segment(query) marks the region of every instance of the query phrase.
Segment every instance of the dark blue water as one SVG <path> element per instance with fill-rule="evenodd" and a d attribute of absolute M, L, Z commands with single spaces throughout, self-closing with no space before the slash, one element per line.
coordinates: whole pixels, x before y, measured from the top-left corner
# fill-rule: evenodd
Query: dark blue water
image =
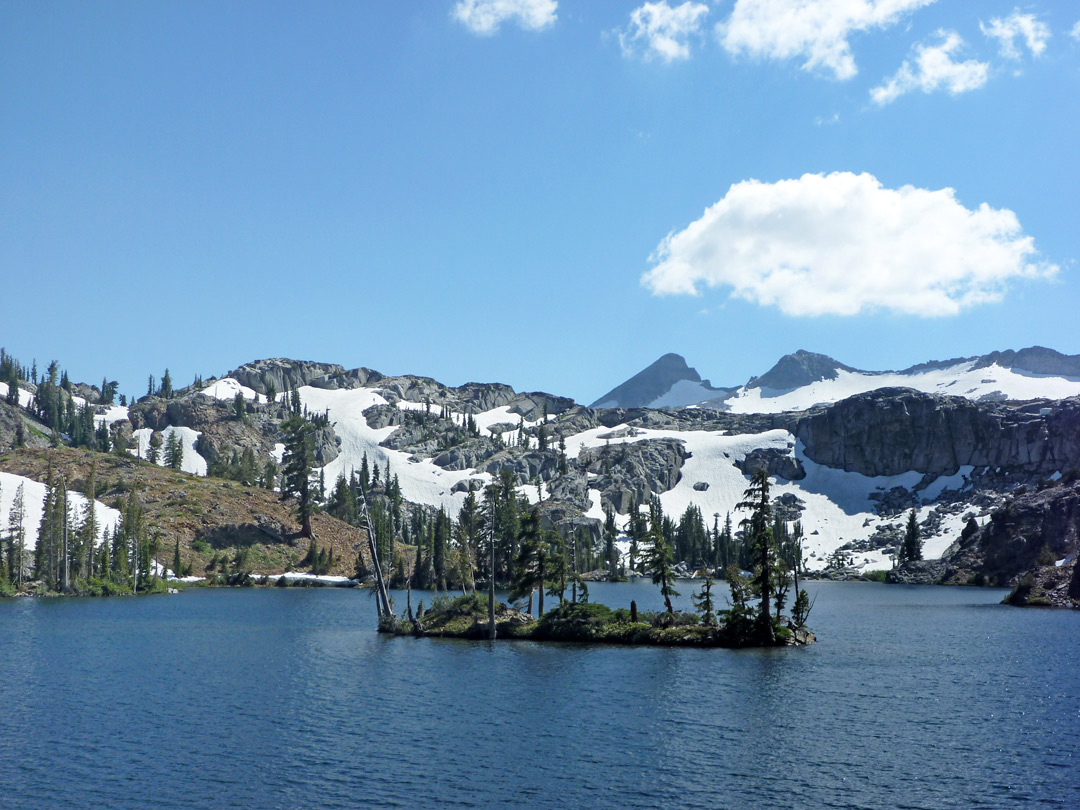
<path fill-rule="evenodd" d="M 2 601 L 0 607 L 0 806 L 5 808 L 294 807 L 664 807 L 931 808 L 1080 807 L 1080 613 L 1001 608 L 1002 591 L 822 583 L 811 619 L 821 641 L 809 649 L 754 651 L 667 649 L 385 638 L 373 632 L 375 605 L 365 592 L 315 589 L 195 590 L 169 597 Z M 660 605 L 653 585 L 594 585 L 593 600 L 624 607 L 635 597 L 643 611 Z"/>

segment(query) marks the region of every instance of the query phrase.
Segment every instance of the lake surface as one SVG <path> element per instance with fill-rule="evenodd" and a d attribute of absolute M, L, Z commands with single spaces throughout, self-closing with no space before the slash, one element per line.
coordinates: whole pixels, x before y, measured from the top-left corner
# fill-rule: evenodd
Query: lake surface
<path fill-rule="evenodd" d="M 180 595 L 137 598 L 0 600 L 0 806 L 82 808 L 620 807 L 929 808 L 1080 807 L 1080 613 L 1001 607 L 1002 590 L 890 586 L 868 583 L 810 583 L 816 602 L 810 620 L 821 641 L 807 649 L 729 651 L 392 638 L 375 634 L 375 603 L 366 592 L 331 589 L 190 590 Z M 656 587 L 644 582 L 591 586 L 592 601 L 647 610 L 661 606 Z M 680 602 L 687 607 L 692 583 L 683 583 Z"/>

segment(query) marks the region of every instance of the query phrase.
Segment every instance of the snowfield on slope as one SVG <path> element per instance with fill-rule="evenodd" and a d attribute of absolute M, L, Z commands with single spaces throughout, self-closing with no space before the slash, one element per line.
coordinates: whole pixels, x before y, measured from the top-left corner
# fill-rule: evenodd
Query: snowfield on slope
<path fill-rule="evenodd" d="M 664 394 L 650 402 L 646 407 L 658 409 L 667 408 L 678 408 L 716 398 L 717 391 L 708 387 L 702 382 L 696 382 L 689 380 L 679 380 Z"/>
<path fill-rule="evenodd" d="M 734 511 L 750 480 L 735 464 L 755 449 L 782 449 L 801 462 L 807 476 L 799 482 L 770 477 L 773 498 L 789 493 L 803 501 L 804 549 L 812 569 L 823 568 L 827 557 L 845 543 L 869 537 L 883 523 L 896 523 L 898 519 L 884 520 L 876 514 L 873 496 L 899 486 L 911 490 L 922 481 L 923 474 L 913 471 L 894 476 L 872 477 L 819 465 L 806 457 L 800 443 L 786 430 L 773 430 L 759 434 L 725 435 L 715 432 L 636 429 L 636 435 L 608 439 L 615 428 L 595 428 L 567 439 L 568 456 L 576 458 L 582 449 L 664 438 L 681 440 L 691 456 L 684 462 L 678 484 L 659 498 L 666 514 L 677 521 L 690 504 L 698 507 L 710 528 L 714 519 L 722 523 L 730 511 L 734 525 L 746 514 Z M 929 503 L 947 489 L 961 490 L 974 468 L 966 467 L 951 476 L 941 476 L 920 493 L 919 520 L 923 520 L 933 508 Z M 959 516 L 943 519 L 941 534 L 924 540 L 924 556 L 936 559 L 959 535 L 964 525 Z M 855 554 L 856 567 L 881 567 L 881 559 Z M 596 496 L 589 516 L 602 517 Z M 694 490 L 695 482 L 709 484 L 705 491 Z M 627 517 L 619 515 L 618 526 L 625 528 Z"/>
<path fill-rule="evenodd" d="M 678 485 L 659 496 L 665 512 L 676 521 L 691 503 L 700 508 L 708 525 L 730 513 L 736 526 L 742 515 L 734 511 L 750 479 L 735 465 L 756 449 L 780 449 L 801 461 L 807 476 L 799 482 L 772 478 L 773 497 L 790 493 L 803 501 L 804 546 L 811 568 L 823 568 L 827 558 L 844 543 L 869 537 L 883 521 L 876 513 L 873 496 L 899 486 L 911 490 L 922 481 L 923 474 L 913 471 L 894 476 L 871 477 L 818 465 L 806 457 L 793 435 L 782 429 L 756 434 L 726 435 L 722 432 L 633 429 L 633 435 L 610 438 L 622 426 L 593 428 L 566 438 L 567 456 L 576 460 L 582 449 L 667 438 L 682 441 L 691 457 L 686 458 Z M 322 469 L 328 490 L 339 475 L 358 470 L 366 453 L 369 464 L 384 470 L 389 461 L 391 473 L 398 476 L 404 497 L 412 502 L 445 508 L 456 518 L 466 494 L 451 491 L 455 484 L 469 479 L 492 480 L 490 475 L 473 470 L 447 471 L 426 459 L 413 461 L 408 453 L 379 446 L 399 427 L 370 428 L 363 413 L 372 406 L 389 404 L 376 387 L 332 390 L 304 386 L 299 389 L 301 400 L 310 412 L 327 412 L 340 440 L 339 457 Z M 973 469 L 967 467 L 950 476 L 942 476 L 922 490 L 918 516 L 922 521 L 933 508 L 929 503 L 947 489 L 963 489 Z M 940 534 L 925 539 L 925 557 L 938 557 L 964 528 L 960 515 L 944 518 Z M 474 416 L 481 429 L 500 423 L 518 424 L 520 417 L 504 406 Z M 854 564 L 862 568 L 886 566 L 879 553 L 855 554 Z M 603 519 L 599 490 L 591 487 L 589 517 Z M 522 485 L 518 490 L 533 504 L 538 497 L 535 485 Z M 398 402 L 404 410 L 424 409 L 422 403 Z M 236 394 L 232 386 L 219 387 L 223 399 Z M 189 445 L 193 449 L 195 431 L 185 446 L 185 464 Z M 619 515 L 616 523 L 625 528 L 627 515 Z M 704 492 L 693 488 L 698 482 L 709 484 Z M 145 458 L 145 446 L 140 435 L 140 449 Z M 898 517 L 885 523 L 903 522 Z M 525 422 L 531 428 L 540 422 Z"/>
<path fill-rule="evenodd" d="M 774 413 L 807 409 L 817 404 L 837 402 L 851 396 L 886 387 L 906 387 L 928 393 L 960 396 L 974 400 L 987 396 L 1003 396 L 1009 400 L 1060 399 L 1080 395 L 1080 378 L 1039 375 L 1012 370 L 994 364 L 983 368 L 973 368 L 975 361 L 968 361 L 952 366 L 909 374 L 891 372 L 869 373 L 838 371 L 836 379 L 819 381 L 795 389 L 742 388 L 729 398 L 713 401 L 724 404 L 734 413 Z"/>
<path fill-rule="evenodd" d="M 243 385 L 233 378 L 222 378 L 201 389 L 199 393 L 219 399 L 234 400 L 237 394 L 241 393 L 245 399 L 254 401 L 258 396 L 257 392 L 250 388 Z"/>
<path fill-rule="evenodd" d="M 158 451 L 157 465 L 165 467 L 165 448 L 170 437 L 174 432 L 180 437 L 183 454 L 181 467 L 182 471 L 202 476 L 207 475 L 207 462 L 196 450 L 197 441 L 201 433 L 190 428 L 170 426 L 161 431 L 162 444 Z M 150 439 L 154 431 L 150 428 L 140 428 L 132 433 L 137 445 L 128 451 L 142 460 L 148 458 Z"/>
<path fill-rule="evenodd" d="M 363 412 L 373 406 L 390 404 L 377 389 L 364 388 L 331 390 L 304 386 L 299 389 L 302 404 L 314 413 L 327 412 L 341 443 L 339 457 L 322 468 L 327 488 L 331 488 L 339 475 L 349 476 L 353 470 L 359 471 L 365 453 L 371 466 L 378 465 L 382 472 L 389 461 L 391 473 L 397 475 L 403 496 L 412 502 L 445 507 L 455 518 L 465 500 L 465 492 L 452 493 L 451 489 L 457 482 L 473 478 L 488 480 L 490 476 L 469 470 L 461 471 L 444 470 L 428 460 L 412 461 L 409 453 L 379 446 L 400 426 L 373 429 L 368 424 Z"/>
<path fill-rule="evenodd" d="M 9 526 L 9 518 L 20 484 L 24 487 L 23 504 L 24 512 L 22 524 L 25 534 L 26 551 L 35 549 L 42 516 L 46 489 L 45 484 L 20 476 L 0 471 L 0 526 L 4 527 L 5 537 Z M 110 532 L 114 531 L 120 518 L 120 512 L 95 500 L 94 507 L 99 533 L 107 527 Z M 76 523 L 82 520 L 87 499 L 83 494 L 68 490 L 68 506 L 69 512 Z"/>

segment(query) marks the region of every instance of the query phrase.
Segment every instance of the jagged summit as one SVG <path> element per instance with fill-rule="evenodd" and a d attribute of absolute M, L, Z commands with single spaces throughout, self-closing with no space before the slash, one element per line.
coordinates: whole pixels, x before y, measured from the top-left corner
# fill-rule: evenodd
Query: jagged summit
<path fill-rule="evenodd" d="M 1066 355 L 1048 348 L 1036 346 L 1018 350 L 996 351 L 983 355 L 924 362 L 900 371 L 865 371 L 847 365 L 827 355 L 803 350 L 783 356 L 771 369 L 736 388 L 714 388 L 675 354 L 666 355 L 648 368 L 599 399 L 592 407 L 631 408 L 676 408 L 692 406 L 737 413 L 777 413 L 790 410 L 802 410 L 880 388 L 892 387 L 909 388 L 927 393 L 957 395 L 976 401 L 1030 400 L 1040 398 L 1059 399 L 1080 394 L 1080 355 Z"/>
<path fill-rule="evenodd" d="M 1066 355 L 1043 346 L 1033 346 L 1019 350 L 996 351 L 978 358 L 974 368 L 982 368 L 994 365 L 1034 374 L 1080 378 L 1080 355 Z"/>
<path fill-rule="evenodd" d="M 765 388 L 777 390 L 793 389 L 819 381 L 837 379 L 839 371 L 857 372 L 858 370 L 844 364 L 826 355 L 800 349 L 783 357 L 767 372 L 759 377 L 754 378 L 747 384 L 746 388 Z"/>
<path fill-rule="evenodd" d="M 595 401 L 591 407 L 602 408 L 678 407 L 699 402 L 713 397 L 730 389 L 714 389 L 707 380 L 703 380 L 695 369 L 689 366 L 681 355 L 668 352 L 649 366 Z"/>

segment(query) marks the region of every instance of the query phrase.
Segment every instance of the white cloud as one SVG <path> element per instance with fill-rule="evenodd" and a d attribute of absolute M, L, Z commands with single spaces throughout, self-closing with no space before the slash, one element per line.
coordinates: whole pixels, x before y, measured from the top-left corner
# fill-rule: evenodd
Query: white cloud
<path fill-rule="evenodd" d="M 804 58 L 802 67 L 806 70 L 824 69 L 832 72 L 837 79 L 847 79 L 856 75 L 857 70 L 848 39 L 850 33 L 877 28 L 886 28 L 896 23 L 905 15 L 934 2 L 934 0 L 737 0 L 729 20 L 717 25 L 716 31 L 721 44 L 732 55 L 746 54 L 751 56 L 784 60 L 794 58 Z"/>
<path fill-rule="evenodd" d="M 971 211 L 958 202 L 953 189 L 885 188 L 873 175 L 840 172 L 769 183 L 752 180 L 737 183 L 697 221 L 663 239 L 650 259 L 656 265 L 642 276 L 642 283 L 656 295 L 699 294 L 702 288 L 731 287 L 731 296 L 778 309 L 792 316 L 853 315 L 869 310 L 926 316 L 953 315 L 971 306 L 1002 299 L 1008 281 L 1017 278 L 1051 278 L 1060 268 L 1039 260 L 1032 237 L 1024 235 L 1015 213 L 983 204 Z"/>
<path fill-rule="evenodd" d="M 497 32 L 503 22 L 512 21 L 527 30 L 541 30 L 554 24 L 557 18 L 557 0 L 459 0 L 451 10 L 451 16 L 475 33 L 481 35 L 491 35 Z"/>
<path fill-rule="evenodd" d="M 929 93 L 942 88 L 954 95 L 979 88 L 985 84 L 988 78 L 989 64 L 973 60 L 958 62 L 953 60 L 954 54 L 965 46 L 964 40 L 954 31 L 938 31 L 937 35 L 941 41 L 936 45 L 919 44 L 914 47 L 912 59 L 904 61 L 899 70 L 883 84 L 871 90 L 871 97 L 879 105 L 888 104 L 903 94 L 916 90 Z"/>
<path fill-rule="evenodd" d="M 1029 51 L 1037 58 L 1046 50 L 1046 42 L 1051 35 L 1049 27 L 1031 14 L 1021 14 L 1019 9 L 1015 9 L 1007 18 L 992 18 L 988 26 L 980 21 L 980 29 L 985 36 L 998 40 L 1001 55 L 1007 59 L 1020 60 L 1020 53 L 1015 42 L 1018 37 L 1022 37 Z"/>
<path fill-rule="evenodd" d="M 1080 42 L 1080 20 L 1078 20 L 1070 31 L 1070 36 Z"/>
<path fill-rule="evenodd" d="M 658 2 L 648 2 L 631 12 L 629 31 L 619 31 L 618 36 L 623 55 L 629 57 L 634 56 L 643 43 L 645 59 L 657 56 L 666 62 L 682 59 L 688 59 L 690 55 L 689 38 L 700 34 L 703 21 L 710 9 L 704 3 L 686 2 L 673 8 L 664 0 Z"/>

